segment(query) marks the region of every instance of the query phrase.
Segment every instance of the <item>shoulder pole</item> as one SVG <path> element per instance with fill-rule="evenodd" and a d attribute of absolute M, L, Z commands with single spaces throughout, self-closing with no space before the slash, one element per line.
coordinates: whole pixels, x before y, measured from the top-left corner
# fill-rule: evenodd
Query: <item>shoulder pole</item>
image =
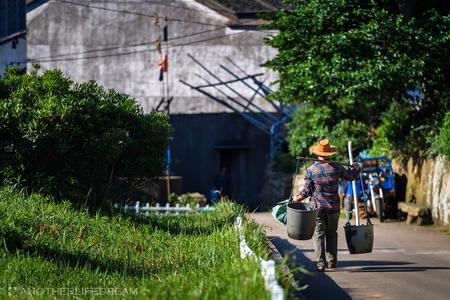
<path fill-rule="evenodd" d="M 325 160 L 320 160 L 316 158 L 305 157 L 297 156 L 296 158 L 297 160 L 310 161 L 324 162 L 331 163 L 335 163 L 340 164 L 347 167 L 351 167 L 351 165 L 349 164 L 344 163 L 335 161 Z"/>
<path fill-rule="evenodd" d="M 356 190 L 356 179 L 352 181 L 352 185 L 354 201 L 355 212 L 356 226 L 359 226 L 359 215 L 358 202 Z M 350 164 L 354 164 L 353 163 L 352 144 L 350 140 L 348 142 L 348 152 Z"/>

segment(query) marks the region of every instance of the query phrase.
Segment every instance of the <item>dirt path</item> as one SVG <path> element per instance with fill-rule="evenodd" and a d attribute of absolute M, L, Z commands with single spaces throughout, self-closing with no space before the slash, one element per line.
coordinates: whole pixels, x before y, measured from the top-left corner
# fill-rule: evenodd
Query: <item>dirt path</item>
<path fill-rule="evenodd" d="M 416 299 L 445 300 L 450 299 L 450 236 L 431 228 L 420 227 L 397 222 L 376 223 L 374 229 L 375 238 L 373 253 L 369 254 L 350 255 L 347 249 L 343 228 L 344 220 L 340 219 L 338 249 L 338 260 L 337 269 L 324 273 L 315 272 L 315 263 L 312 240 L 304 241 L 293 240 L 287 237 L 285 226 L 277 221 L 268 213 L 256 213 L 252 215 L 256 222 L 265 226 L 267 235 L 278 249 L 283 256 L 289 255 L 293 265 L 303 264 L 312 274 L 301 276 L 300 285 L 309 284 L 308 288 L 301 293 L 308 299 L 403 299 L 412 300 Z"/>

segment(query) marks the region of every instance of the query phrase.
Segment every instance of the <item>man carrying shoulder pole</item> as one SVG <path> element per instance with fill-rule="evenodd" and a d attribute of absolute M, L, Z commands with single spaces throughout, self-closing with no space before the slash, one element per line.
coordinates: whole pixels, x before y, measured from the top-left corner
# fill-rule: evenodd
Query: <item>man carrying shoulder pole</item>
<path fill-rule="evenodd" d="M 309 201 L 314 201 L 319 209 L 313 238 L 316 260 L 317 258 L 317 271 L 324 272 L 328 260 L 328 268 L 336 268 L 337 258 L 337 228 L 339 219 L 340 203 L 338 192 L 338 183 L 340 179 L 350 181 L 355 180 L 358 175 L 359 166 L 355 163 L 349 169 L 345 169 L 343 165 L 339 163 L 329 160 L 336 152 L 336 148 L 330 145 L 328 139 L 323 139 L 316 145 L 310 147 L 310 152 L 317 156 L 317 161 L 306 170 L 305 181 L 303 189 L 294 197 L 293 202 L 299 202 L 309 197 Z"/>

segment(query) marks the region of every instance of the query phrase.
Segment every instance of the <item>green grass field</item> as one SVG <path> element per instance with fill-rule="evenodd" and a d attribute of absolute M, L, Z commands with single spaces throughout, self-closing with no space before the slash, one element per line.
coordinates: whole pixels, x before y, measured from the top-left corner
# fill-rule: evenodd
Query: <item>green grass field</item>
<path fill-rule="evenodd" d="M 124 298 L 181 299 L 269 299 L 258 263 L 250 259 L 240 260 L 239 239 L 233 224 L 233 216 L 242 213 L 240 207 L 229 202 L 222 203 L 216 210 L 200 216 L 188 216 L 176 218 L 146 217 L 139 220 L 124 216 L 93 216 L 74 210 L 68 202 L 57 204 L 37 194 L 26 196 L 3 187 L 0 191 L 0 297 L 11 296 L 42 298 L 80 297 L 85 298 Z M 259 255 L 265 258 L 268 254 L 263 233 L 253 224 L 246 222 L 245 229 L 249 245 Z"/>

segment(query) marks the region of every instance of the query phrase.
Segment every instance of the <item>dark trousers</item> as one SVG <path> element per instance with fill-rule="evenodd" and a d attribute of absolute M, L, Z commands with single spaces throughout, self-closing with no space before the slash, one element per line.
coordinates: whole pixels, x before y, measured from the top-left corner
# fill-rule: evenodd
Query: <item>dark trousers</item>
<path fill-rule="evenodd" d="M 334 213 L 320 212 L 317 218 L 315 230 L 313 238 L 314 244 L 315 254 L 317 261 L 317 267 L 325 266 L 326 261 L 330 262 L 335 263 L 337 262 L 337 237 L 338 239 L 337 229 L 339 218 L 339 212 Z"/>

